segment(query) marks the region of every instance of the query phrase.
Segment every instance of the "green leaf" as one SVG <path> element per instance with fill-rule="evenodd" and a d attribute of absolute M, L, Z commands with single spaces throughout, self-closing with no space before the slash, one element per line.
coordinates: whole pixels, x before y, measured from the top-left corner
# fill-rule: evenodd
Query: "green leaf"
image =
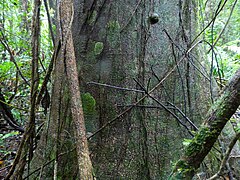
<path fill-rule="evenodd" d="M 19 132 L 15 131 L 8 133 L 2 136 L 1 139 L 6 139 L 6 138 L 14 136 L 19 134 Z"/>
<path fill-rule="evenodd" d="M 192 141 L 192 139 L 184 139 L 183 141 L 183 145 L 186 146 L 188 146 Z"/>

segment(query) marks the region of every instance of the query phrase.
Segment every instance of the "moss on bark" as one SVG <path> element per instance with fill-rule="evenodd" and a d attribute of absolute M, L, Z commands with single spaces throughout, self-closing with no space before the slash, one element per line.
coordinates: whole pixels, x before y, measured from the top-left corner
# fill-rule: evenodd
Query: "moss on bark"
<path fill-rule="evenodd" d="M 191 179 L 196 171 L 199 167 L 202 162 L 213 146 L 221 132 L 227 122 L 235 112 L 240 104 L 240 68 L 233 77 L 229 84 L 225 89 L 222 95 L 210 111 L 206 119 L 207 119 L 198 132 L 189 145 L 185 149 L 184 153 L 180 160 L 175 164 L 173 178 L 182 179 Z"/>

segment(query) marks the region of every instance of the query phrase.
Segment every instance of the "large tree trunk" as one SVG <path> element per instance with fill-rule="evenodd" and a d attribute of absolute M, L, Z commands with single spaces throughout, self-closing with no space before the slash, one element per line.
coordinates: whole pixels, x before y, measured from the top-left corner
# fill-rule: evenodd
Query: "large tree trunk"
<path fill-rule="evenodd" d="M 181 158 L 177 163 L 174 169 L 174 173 L 173 177 L 180 179 L 191 179 L 198 168 L 215 143 L 222 130 L 228 121 L 235 112 L 240 104 L 240 68 L 234 76 L 230 82 L 217 102 L 213 106 L 210 111 L 208 116 L 207 116 L 206 120 L 198 132 L 195 136 L 191 141 L 191 142 L 185 149 L 184 155 Z"/>
<path fill-rule="evenodd" d="M 93 162 L 97 176 L 101 179 L 117 178 L 144 179 L 166 179 L 170 171 L 172 161 L 177 160 L 182 147 L 182 139 L 190 136 L 185 128 L 160 106 L 156 103 L 146 98 L 131 108 L 129 107 L 144 96 L 143 93 L 127 91 L 101 86 L 99 83 L 134 89 L 142 90 L 134 78 L 149 91 L 157 85 L 152 95 L 165 104 L 169 101 L 177 106 L 198 125 L 201 121 L 201 115 L 206 112 L 208 92 L 203 92 L 207 88 L 201 89 L 208 81 L 200 76 L 189 62 L 195 59 L 190 55 L 179 63 L 170 76 L 158 84 L 185 54 L 190 45 L 191 37 L 194 33 L 195 14 L 189 10 L 196 6 L 187 1 L 182 5 L 180 0 L 162 2 L 141 0 L 137 1 L 117 1 L 101 0 L 97 1 L 88 1 L 83 4 L 79 2 L 75 4 L 76 14 L 73 31 L 74 40 L 80 73 L 80 82 L 84 92 L 89 93 L 95 98 L 97 114 L 86 117 L 87 131 L 93 133 L 103 126 L 105 127 L 90 140 Z M 149 24 L 149 18 L 153 12 L 159 14 L 159 22 L 155 24 Z M 175 44 L 179 45 L 179 49 L 172 44 L 167 34 L 171 37 Z M 204 101 L 205 108 L 199 108 Z M 172 111 L 178 115 L 177 110 Z M 188 124 L 188 129 L 193 128 Z M 185 120 L 181 118 L 186 125 Z"/>
<path fill-rule="evenodd" d="M 171 170 L 172 161 L 179 159 L 183 138 L 190 138 L 188 130 L 194 129 L 177 110 L 177 108 L 166 102 L 170 102 L 181 109 L 186 116 L 190 116 L 193 123 L 200 124 L 201 116 L 206 111 L 200 107 L 203 101 L 205 108 L 209 92 L 204 92 L 205 88 L 201 89 L 199 82 L 207 84 L 207 80 L 201 76 L 189 62 L 194 60 L 193 56 L 185 56 L 194 29 L 189 29 L 194 21 L 194 14 L 190 10 L 195 8 L 188 0 L 183 6 L 179 0 L 161 2 L 144 0 L 132 1 L 121 0 L 117 1 L 103 0 L 74 0 L 75 13 L 72 31 L 81 87 L 84 113 L 87 133 L 95 135 L 90 139 L 89 144 L 95 172 L 98 179 L 166 179 Z M 55 65 L 50 117 L 36 152 L 32 167 L 39 168 L 39 164 L 45 165 L 41 170 L 41 174 L 44 179 L 50 178 L 54 175 L 66 179 L 74 179 L 79 178 L 75 146 L 76 139 L 73 132 L 73 124 L 70 107 L 71 94 L 68 90 L 63 61 L 56 61 Z M 164 108 L 144 94 L 142 86 L 164 105 Z M 152 25 L 149 20 L 152 13 L 159 13 L 159 21 Z M 172 114 L 180 117 L 181 123 L 176 119 Z M 127 92 L 126 88 L 135 89 Z M 106 84 L 119 87 L 106 86 Z M 184 128 L 180 123 L 186 124 Z M 33 176 L 38 176 L 37 171 Z M 99 128 L 102 130 L 95 133 Z"/>

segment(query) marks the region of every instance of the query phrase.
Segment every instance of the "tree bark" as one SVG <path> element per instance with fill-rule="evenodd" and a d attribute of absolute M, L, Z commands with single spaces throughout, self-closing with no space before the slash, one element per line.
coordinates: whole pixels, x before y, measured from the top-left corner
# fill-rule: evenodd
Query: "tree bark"
<path fill-rule="evenodd" d="M 186 147 L 184 153 L 180 159 L 176 164 L 174 168 L 174 172 L 172 178 L 175 179 L 192 179 L 196 170 L 197 170 L 204 159 L 210 151 L 216 141 L 222 130 L 228 121 L 235 112 L 240 104 L 240 68 L 230 81 L 228 86 L 226 87 L 218 101 L 214 104 L 209 113 L 205 121 L 196 135 L 192 140 L 190 144 Z"/>
<path fill-rule="evenodd" d="M 188 46 L 181 38 L 183 33 L 179 15 L 181 9 L 178 0 L 161 2 L 144 0 L 130 1 L 91 0 L 87 1 L 81 0 L 74 0 L 74 18 L 72 32 L 80 82 L 81 92 L 87 102 L 94 102 L 87 104 L 83 99 L 84 113 L 87 133 L 95 134 L 91 139 L 89 146 L 91 150 L 91 156 L 95 172 L 99 179 L 166 179 L 170 173 L 171 161 L 178 160 L 182 146 L 182 138 L 189 137 L 187 131 L 174 119 L 162 108 L 146 108 L 150 106 L 156 106 L 155 102 L 145 96 L 136 81 L 151 91 L 151 95 L 165 103 L 170 102 L 183 111 L 187 117 L 190 113 L 188 109 L 182 107 L 188 107 L 185 74 L 186 67 L 184 62 L 186 61 L 184 49 Z M 35 153 L 35 160 L 32 164 L 33 171 L 39 168 L 39 164 L 50 162 L 42 171 L 42 178 L 47 179 L 53 176 L 65 179 L 75 179 L 79 177 L 78 169 L 77 152 L 72 150 L 75 146 L 76 141 L 73 128 L 74 126 L 72 105 L 76 100 L 72 95 L 66 74 L 66 69 L 69 63 L 68 59 L 56 58 L 53 74 L 54 78 L 51 103 L 50 116 L 38 147 Z M 201 120 L 200 116 L 207 108 L 201 106 L 202 101 L 206 107 L 207 94 L 208 89 L 200 87 L 199 82 L 207 84 L 206 79 L 198 74 L 192 65 L 188 70 L 191 95 L 192 122 L 197 125 Z M 159 22 L 155 24 L 150 24 L 149 19 L 152 13 L 157 13 L 159 17 Z M 142 99 L 146 99 L 138 106 L 130 106 Z M 181 45 L 182 49 L 177 48 L 173 43 Z M 124 91 L 127 89 L 136 89 L 139 91 Z M 184 123 L 191 128 L 190 124 L 183 119 Z M 37 171 L 31 177 L 38 177 Z M 168 32 L 172 40 L 163 32 Z M 107 87 L 122 87 L 117 89 Z M 65 39 L 66 36 L 59 35 Z M 98 86 L 104 84 L 108 86 Z"/>
<path fill-rule="evenodd" d="M 81 100 L 79 84 L 77 67 L 74 49 L 71 29 L 73 18 L 74 10 L 72 1 L 66 0 L 61 1 L 60 20 L 62 23 L 62 30 L 63 36 L 62 43 L 62 60 L 65 64 L 65 72 L 67 76 L 68 82 L 68 86 L 71 98 L 70 108 L 73 122 L 75 126 L 75 131 L 76 147 L 78 158 L 78 165 L 80 177 L 81 180 L 92 180 L 93 178 L 92 169 L 93 171 L 92 165 L 89 154 L 87 138 L 86 137 L 86 132 L 82 104 Z"/>

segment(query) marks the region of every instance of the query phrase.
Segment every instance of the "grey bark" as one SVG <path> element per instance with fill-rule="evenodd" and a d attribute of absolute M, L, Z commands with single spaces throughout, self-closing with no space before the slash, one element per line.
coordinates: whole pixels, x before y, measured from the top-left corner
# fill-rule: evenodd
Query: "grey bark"
<path fill-rule="evenodd" d="M 171 170 L 172 162 L 178 159 L 182 148 L 182 139 L 190 136 L 187 131 L 162 108 L 145 108 L 149 106 L 158 106 L 152 100 L 147 98 L 139 104 L 119 116 L 118 115 L 145 95 L 141 92 L 127 91 L 88 84 L 89 81 L 123 88 L 143 90 L 136 81 L 149 90 L 154 89 L 150 94 L 165 104 L 169 101 L 182 110 L 188 117 L 191 113 L 191 119 L 197 126 L 201 120 L 200 116 L 206 112 L 207 104 L 205 109 L 201 107 L 201 102 L 207 102 L 208 92 L 202 89 L 199 82 L 207 84 L 207 80 L 200 75 L 193 66 L 186 67 L 185 51 L 187 51 L 188 43 L 183 40 L 183 33 L 179 13 L 182 9 L 177 4 L 181 1 L 148 1 L 144 0 L 132 1 L 123 0 L 119 1 L 102 0 L 94 1 L 74 0 L 75 15 L 72 29 L 75 52 L 79 73 L 79 80 L 85 106 L 85 119 L 87 134 L 91 134 L 115 118 L 114 123 L 110 123 L 90 139 L 89 143 L 92 161 L 97 178 L 102 179 L 120 178 L 125 179 L 166 179 Z M 55 65 L 50 118 L 46 125 L 39 147 L 35 154 L 36 161 L 32 163 L 33 169 L 49 162 L 47 166 L 43 168 L 41 174 L 44 179 L 52 178 L 54 170 L 54 159 L 58 159 L 57 170 L 57 175 L 64 179 L 79 178 L 74 141 L 73 124 L 69 107 L 71 98 L 68 91 L 63 62 L 56 61 Z M 160 21 L 153 25 L 149 24 L 148 18 L 153 13 L 159 14 Z M 175 110 L 172 111 L 180 116 L 184 123 L 191 129 L 191 125 Z M 165 30 L 179 47 L 173 45 L 164 31 Z M 187 93 L 186 70 L 188 70 L 189 91 Z M 192 93 L 187 100 L 188 93 Z M 191 109 L 183 107 L 189 107 L 191 101 Z M 194 7 L 190 4 L 190 9 Z M 39 175 L 34 172 L 34 176 Z"/>

